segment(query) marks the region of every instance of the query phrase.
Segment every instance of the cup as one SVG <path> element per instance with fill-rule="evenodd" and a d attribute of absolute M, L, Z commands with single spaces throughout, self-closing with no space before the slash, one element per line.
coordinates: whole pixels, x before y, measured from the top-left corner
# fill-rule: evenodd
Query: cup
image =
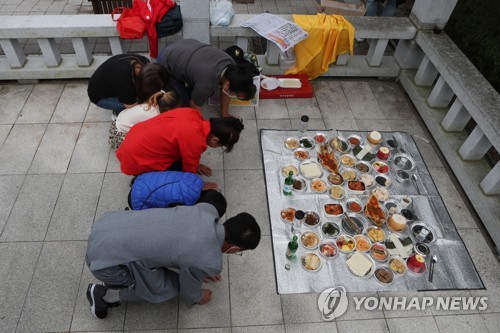
<path fill-rule="evenodd" d="M 401 199 L 401 205 L 403 209 L 407 209 L 406 208 L 410 209 L 412 205 L 413 202 L 411 197 L 407 195 Z"/>
<path fill-rule="evenodd" d="M 299 130 L 300 133 L 304 133 L 307 129 L 309 118 L 307 115 L 302 115 L 300 119 Z"/>

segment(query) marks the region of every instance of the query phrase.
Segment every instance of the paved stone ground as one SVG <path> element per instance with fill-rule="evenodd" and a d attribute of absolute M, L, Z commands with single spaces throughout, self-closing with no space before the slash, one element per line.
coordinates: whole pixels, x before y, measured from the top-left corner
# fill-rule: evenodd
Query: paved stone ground
<path fill-rule="evenodd" d="M 253 108 L 232 108 L 233 115 L 244 117 L 245 129 L 239 142 L 232 153 L 224 155 L 220 149 L 208 149 L 202 160 L 216 170 L 213 179 L 220 184 L 229 201 L 228 217 L 244 210 L 256 216 L 264 231 L 261 244 L 258 249 L 241 257 L 224 258 L 223 281 L 209 287 L 214 290 L 213 301 L 208 305 L 188 309 L 177 298 L 163 304 L 126 304 L 111 310 L 107 320 L 98 320 L 91 317 L 85 294 L 87 284 L 95 281 L 84 264 L 86 241 L 92 223 L 105 212 L 125 209 L 130 178 L 120 173 L 117 160 L 107 143 L 110 113 L 90 104 L 86 94 L 87 81 L 56 81 L 34 85 L 0 84 L 0 249 L 0 332 L 102 332 L 127 330 L 138 332 L 353 332 L 358 331 L 383 332 L 410 332 L 418 329 L 428 332 L 497 332 L 500 324 L 500 267 L 476 223 L 431 144 L 417 138 L 418 145 L 448 209 L 466 244 L 486 286 L 487 291 L 465 291 L 408 293 L 404 296 L 454 296 L 487 295 L 489 299 L 488 311 L 408 311 L 355 311 L 352 303 L 346 314 L 334 322 L 323 322 L 317 309 L 315 294 L 277 295 L 276 288 L 263 174 L 258 141 L 259 128 L 293 129 L 297 127 L 300 115 L 307 114 L 311 117 L 310 129 L 393 130 L 406 131 L 430 139 L 427 133 L 421 126 L 413 106 L 398 83 L 391 81 L 344 79 L 314 81 L 315 95 L 313 99 L 268 100 Z M 219 116 L 215 109 L 204 108 L 204 116 Z M 355 296 L 381 296 L 390 294 L 373 292 Z"/>

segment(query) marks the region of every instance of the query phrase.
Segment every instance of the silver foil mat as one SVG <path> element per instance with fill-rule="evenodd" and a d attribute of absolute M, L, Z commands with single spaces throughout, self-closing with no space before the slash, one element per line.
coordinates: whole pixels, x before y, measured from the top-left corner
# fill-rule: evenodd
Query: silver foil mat
<path fill-rule="evenodd" d="M 396 276 L 390 285 L 382 285 L 374 277 L 362 278 L 353 275 L 346 266 L 347 255 L 340 252 L 336 258 L 326 259 L 319 254 L 319 249 L 307 250 L 299 244 L 295 260 L 288 260 L 285 255 L 288 243 L 292 236 L 290 223 L 283 222 L 280 215 L 281 209 L 289 207 L 304 210 L 312 210 L 319 213 L 322 221 L 331 221 L 340 222 L 339 218 L 328 218 L 324 213 L 323 204 L 335 202 L 326 194 L 315 194 L 308 189 L 302 193 L 293 192 L 292 196 L 285 196 L 281 193 L 285 178 L 281 173 L 281 168 L 289 163 L 299 167 L 300 162 L 293 157 L 293 152 L 284 146 L 285 139 L 289 137 L 299 138 L 305 136 L 312 137 L 318 132 L 324 133 L 330 138 L 340 135 L 346 138 L 353 133 L 365 139 L 369 132 L 337 131 L 307 131 L 304 135 L 295 131 L 261 130 L 261 146 L 264 164 L 273 246 L 278 293 L 282 294 L 314 292 L 318 293 L 329 287 L 343 286 L 350 292 L 385 291 L 412 291 L 448 289 L 480 289 L 484 287 L 465 246 L 460 238 L 429 173 L 412 138 L 408 133 L 398 132 L 382 132 L 383 142 L 394 134 L 400 145 L 416 162 L 416 167 L 412 172 L 418 175 L 416 183 L 411 181 L 404 183 L 396 182 L 394 162 L 389 161 L 389 175 L 393 181 L 389 189 L 392 198 L 399 200 L 405 195 L 409 195 L 413 200 L 412 208 L 420 221 L 432 227 L 437 232 L 437 240 L 427 244 L 431 252 L 426 261 L 428 266 L 432 255 L 437 255 L 439 262 L 435 265 L 433 283 L 428 283 L 428 269 L 423 275 L 418 275 L 408 270 L 404 276 Z M 322 266 L 319 271 L 311 272 L 304 269 L 300 263 L 300 257 L 309 252 L 315 252 L 322 259 Z M 311 228 L 302 226 L 301 231 L 310 229 L 317 232 L 324 241 L 319 226 Z M 364 195 L 358 196 L 365 205 L 368 198 L 367 191 Z M 403 235 L 410 236 L 411 228 L 407 227 Z M 328 172 L 324 171 L 321 178 L 326 181 Z M 375 262 L 376 267 L 389 264 Z M 316 160 L 316 147 L 311 155 Z M 389 233 L 385 225 L 384 232 Z"/>

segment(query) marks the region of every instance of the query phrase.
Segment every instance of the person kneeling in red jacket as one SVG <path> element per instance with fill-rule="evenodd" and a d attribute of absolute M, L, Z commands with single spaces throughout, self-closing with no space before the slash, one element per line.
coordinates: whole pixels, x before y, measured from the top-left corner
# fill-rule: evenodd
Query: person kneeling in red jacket
<path fill-rule="evenodd" d="M 206 150 L 207 146 L 214 148 L 219 147 L 225 147 L 225 152 L 230 152 L 239 139 L 240 133 L 244 128 L 242 121 L 236 118 L 213 118 L 204 121 L 200 112 L 191 108 L 179 108 L 159 115 L 148 120 L 137 124 L 132 127 L 122 143 L 116 153 L 121 165 L 121 171 L 128 175 L 138 175 L 146 172 L 170 170 L 196 173 L 211 176 L 213 171 L 208 167 L 200 163 L 201 154 Z"/>

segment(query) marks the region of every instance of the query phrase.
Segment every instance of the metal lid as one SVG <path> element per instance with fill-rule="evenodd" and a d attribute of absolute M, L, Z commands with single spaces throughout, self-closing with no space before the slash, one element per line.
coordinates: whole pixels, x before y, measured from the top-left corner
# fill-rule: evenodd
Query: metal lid
<path fill-rule="evenodd" d="M 295 218 L 299 220 L 302 220 L 303 219 L 305 215 L 304 211 L 300 210 L 297 210 L 295 213 Z"/>

